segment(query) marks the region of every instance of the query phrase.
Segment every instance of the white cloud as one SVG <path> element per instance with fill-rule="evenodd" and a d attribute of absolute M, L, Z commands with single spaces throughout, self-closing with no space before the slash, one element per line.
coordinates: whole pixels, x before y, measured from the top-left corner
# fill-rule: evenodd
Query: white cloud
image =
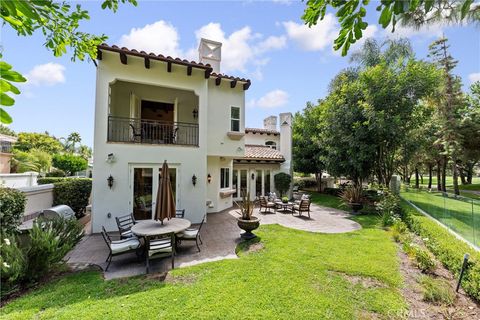
<path fill-rule="evenodd" d="M 473 83 L 479 81 L 480 81 L 480 72 L 476 73 L 472 73 L 468 75 L 468 78 L 472 84 Z"/>
<path fill-rule="evenodd" d="M 331 14 L 326 14 L 324 19 L 318 22 L 315 26 L 309 27 L 305 24 L 301 24 L 291 21 L 282 22 L 289 38 L 299 45 L 303 50 L 312 51 L 320 51 L 332 46 L 334 40 L 337 36 L 339 28 L 335 17 Z"/>
<path fill-rule="evenodd" d="M 398 24 L 395 28 L 395 30 L 392 34 L 391 28 L 384 30 L 386 36 L 390 38 L 411 38 L 415 37 L 420 38 L 437 38 L 442 36 L 443 32 L 444 25 L 438 23 L 434 23 L 436 24 L 422 26 L 421 28 L 407 27 L 402 26 Z"/>
<path fill-rule="evenodd" d="M 283 106 L 287 104 L 289 99 L 288 93 L 279 89 L 271 91 L 266 94 L 257 100 L 253 99 L 247 102 L 247 107 L 253 107 L 257 106 L 263 108 L 274 108 Z"/>
<path fill-rule="evenodd" d="M 202 38 L 206 38 L 212 40 L 217 41 L 222 43 L 222 51 L 221 72 L 228 73 L 238 71 L 245 73 L 252 72 L 248 68 L 254 65 L 255 69 L 252 74 L 258 79 L 262 78 L 261 68 L 268 62 L 268 58 L 264 58 L 264 54 L 273 50 L 278 50 L 284 48 L 287 40 L 285 36 L 270 36 L 264 40 L 262 35 L 258 33 L 254 33 L 250 27 L 246 26 L 233 32 L 229 36 L 224 32 L 220 23 L 211 22 L 195 31 L 198 42 Z M 188 52 L 192 52 L 191 48 Z"/>
<path fill-rule="evenodd" d="M 122 36 L 120 40 L 120 46 L 124 46 L 130 49 L 142 50 L 148 53 L 152 52 L 158 54 L 169 55 L 175 57 L 181 56 L 182 52 L 179 46 L 179 42 L 180 38 L 176 29 L 173 25 L 165 21 L 161 20 L 150 24 L 148 24 L 141 28 L 132 28 L 128 34 Z"/>
<path fill-rule="evenodd" d="M 63 65 L 56 63 L 48 63 L 44 64 L 33 66 L 33 69 L 28 72 L 26 76 L 27 80 L 27 84 L 31 84 L 37 86 L 52 86 L 61 83 L 65 83 L 66 79 L 64 74 L 65 68 Z"/>
<path fill-rule="evenodd" d="M 120 46 L 124 46 L 128 48 L 188 59 L 198 61 L 198 44 L 201 38 L 205 38 L 223 43 L 222 44 L 222 50 L 221 73 L 238 72 L 249 73 L 258 79 L 262 78 L 262 68 L 268 60 L 265 56 L 268 52 L 281 49 L 285 47 L 287 42 L 286 36 L 270 36 L 266 38 L 262 35 L 254 32 L 249 26 L 245 26 L 228 34 L 222 28 L 220 23 L 211 22 L 201 27 L 194 32 L 197 39 L 197 46 L 185 49 L 182 49 L 180 45 L 180 37 L 178 31 L 171 23 L 161 20 L 138 28 L 132 28 L 128 34 L 122 35 L 120 42 Z"/>

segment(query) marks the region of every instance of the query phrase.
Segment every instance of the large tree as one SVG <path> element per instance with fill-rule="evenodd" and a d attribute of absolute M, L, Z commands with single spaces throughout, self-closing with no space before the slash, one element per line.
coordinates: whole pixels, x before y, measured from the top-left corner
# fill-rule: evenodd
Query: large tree
<path fill-rule="evenodd" d="M 293 121 L 293 165 L 295 171 L 308 174 L 314 174 L 317 182 L 317 191 L 321 191 L 321 182 L 322 172 L 325 168 L 324 163 L 320 160 L 323 150 L 317 134 L 319 130 L 319 123 L 321 110 L 308 101 L 306 108 L 295 114 Z"/>
<path fill-rule="evenodd" d="M 20 36 L 30 36 L 37 32 L 43 34 L 45 39 L 44 46 L 53 53 L 55 57 L 71 52 L 73 62 L 77 59 L 82 60 L 88 57 L 95 60 L 97 53 L 97 46 L 108 38 L 104 35 L 95 35 L 80 31 L 80 23 L 90 18 L 88 12 L 82 8 L 80 4 L 73 6 L 67 2 L 59 2 L 51 0 L 34 1 L 16 0 L 0 1 L 0 16 L 4 25 L 10 27 Z M 27 80 L 20 74 L 12 70 L 12 66 L 0 60 L 0 106 L 11 106 L 15 103 L 11 95 L 21 93 L 11 82 L 23 82 Z M 104 0 L 101 5 L 102 9 L 108 8 L 115 12 L 118 8 L 119 3 L 124 3 L 128 2 L 136 5 L 136 0 Z M 12 119 L 4 109 L 0 107 L 0 123 L 11 123 Z"/>
<path fill-rule="evenodd" d="M 53 154 L 57 153 L 63 150 L 62 144 L 55 138 L 46 133 L 30 133 L 22 132 L 18 134 L 18 140 L 14 145 L 14 149 L 27 152 L 32 149 L 36 149 L 44 151 Z"/>
<path fill-rule="evenodd" d="M 462 138 L 459 129 L 460 124 L 458 115 L 460 109 L 464 103 L 464 97 L 461 88 L 460 78 L 453 74 L 453 70 L 459 62 L 450 55 L 449 50 L 448 39 L 442 38 L 433 42 L 430 46 L 430 52 L 429 54 L 432 59 L 443 71 L 443 79 L 440 93 L 437 97 L 438 111 L 441 124 L 441 134 L 440 138 L 443 145 L 445 156 L 451 159 L 453 180 L 454 193 L 459 196 L 458 179 L 458 170 L 457 165 L 460 153 L 460 145 Z"/>
<path fill-rule="evenodd" d="M 442 22 L 449 23 L 457 23 L 468 22 L 479 24 L 480 20 L 480 4 L 476 3 L 472 0 L 383 0 L 376 2 L 376 9 L 379 13 L 378 22 L 384 29 L 390 27 L 393 33 L 397 24 L 419 27 L 423 25 Z M 334 41 L 334 50 L 342 49 L 342 55 L 346 55 L 351 45 L 363 37 L 363 32 L 368 26 L 366 19 L 367 10 L 370 0 L 307 0 L 307 6 L 302 17 L 305 23 L 309 26 L 315 25 L 319 20 L 323 20 L 328 11 L 333 10 L 340 24 L 339 36 Z"/>

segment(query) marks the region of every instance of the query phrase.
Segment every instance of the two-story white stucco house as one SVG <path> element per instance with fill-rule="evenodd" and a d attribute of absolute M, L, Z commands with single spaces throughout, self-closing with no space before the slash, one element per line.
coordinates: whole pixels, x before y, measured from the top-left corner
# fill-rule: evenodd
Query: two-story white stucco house
<path fill-rule="evenodd" d="M 273 175 L 280 171 L 291 173 L 291 113 L 280 114 L 280 130 L 276 126 L 276 117 L 267 118 L 263 129 L 245 129 L 245 92 L 250 86 L 250 80 L 220 74 L 221 52 L 221 43 L 202 39 L 199 48 L 200 63 L 102 44 L 98 48 L 94 144 L 92 223 L 93 232 L 98 232 L 103 224 L 108 230 L 116 230 L 115 217 L 133 212 L 136 219 L 150 219 L 155 203 L 162 163 L 166 160 L 169 166 L 177 207 L 185 209 L 187 218 L 194 223 L 200 222 L 206 212 L 219 212 L 232 206 L 234 197 L 240 197 L 240 188 L 249 188 L 252 196 L 273 191 Z"/>

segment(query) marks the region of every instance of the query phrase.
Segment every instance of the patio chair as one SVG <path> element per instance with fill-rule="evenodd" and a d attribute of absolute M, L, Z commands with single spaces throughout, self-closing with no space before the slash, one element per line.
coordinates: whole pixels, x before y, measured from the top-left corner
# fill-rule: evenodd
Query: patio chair
<path fill-rule="evenodd" d="M 176 218 L 184 218 L 185 213 L 185 209 L 177 209 L 176 212 Z"/>
<path fill-rule="evenodd" d="M 262 207 L 266 209 L 263 212 L 264 213 L 271 213 L 270 208 L 274 208 L 274 209 L 276 213 L 276 204 L 267 200 L 267 197 L 263 196 L 261 196 L 259 200 L 260 200 L 260 207 L 259 212 L 262 213 Z"/>
<path fill-rule="evenodd" d="M 131 230 L 131 228 L 135 223 L 135 219 L 132 213 L 131 214 L 118 217 L 115 217 L 117 225 L 120 235 L 120 239 L 125 239 L 130 238 L 134 236 Z"/>
<path fill-rule="evenodd" d="M 168 233 L 170 234 L 165 234 L 154 238 L 150 237 L 146 237 L 146 273 L 149 274 L 149 269 L 150 259 L 155 256 L 156 257 L 166 257 L 171 256 L 172 269 L 174 269 L 175 243 L 175 233 Z"/>
<path fill-rule="evenodd" d="M 205 214 L 200 224 L 198 229 L 193 228 L 189 228 L 180 233 L 177 234 L 176 237 L 177 244 L 181 244 L 182 241 L 195 241 L 199 253 L 201 251 L 199 245 L 199 240 L 201 245 L 203 243 L 200 235 L 200 231 L 203 225 L 206 218 Z"/>
<path fill-rule="evenodd" d="M 302 216 L 302 212 L 307 212 L 308 214 L 309 219 L 310 217 L 310 204 L 311 204 L 310 200 L 304 199 L 302 200 L 301 200 L 299 204 L 295 204 L 293 207 L 293 211 L 292 213 L 298 212 L 300 216 Z"/>
<path fill-rule="evenodd" d="M 136 128 L 133 124 L 129 124 L 129 126 L 132 130 L 132 142 L 142 142 L 144 137 L 144 132 L 143 128 Z"/>
<path fill-rule="evenodd" d="M 108 263 L 105 271 L 107 271 L 111 263 L 113 256 L 117 256 L 123 254 L 129 253 L 135 251 L 138 255 L 137 249 L 141 248 L 141 244 L 137 237 L 132 237 L 128 239 L 118 240 L 113 240 L 113 242 L 104 227 L 102 225 L 102 229 L 101 233 L 109 249 L 109 254 L 106 260 Z"/>

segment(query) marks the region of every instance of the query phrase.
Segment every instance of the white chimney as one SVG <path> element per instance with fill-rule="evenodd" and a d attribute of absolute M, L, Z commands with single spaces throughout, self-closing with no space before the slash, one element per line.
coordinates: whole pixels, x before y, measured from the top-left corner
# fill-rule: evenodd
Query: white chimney
<path fill-rule="evenodd" d="M 210 64 L 213 69 L 213 72 L 220 73 L 221 51 L 222 43 L 207 39 L 201 38 L 198 50 L 199 50 L 199 61 L 204 64 Z"/>
<path fill-rule="evenodd" d="M 264 119 L 264 129 L 273 130 L 277 130 L 277 117 L 275 116 L 270 116 Z"/>

